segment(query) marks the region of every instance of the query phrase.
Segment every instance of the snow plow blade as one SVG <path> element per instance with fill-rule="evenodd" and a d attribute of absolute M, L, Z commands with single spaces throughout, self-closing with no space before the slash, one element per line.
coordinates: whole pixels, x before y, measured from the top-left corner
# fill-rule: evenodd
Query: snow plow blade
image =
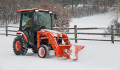
<path fill-rule="evenodd" d="M 84 48 L 84 46 L 74 45 L 72 45 L 70 49 L 70 53 L 69 51 L 70 55 L 70 59 L 77 60 L 78 58 L 78 52 Z"/>

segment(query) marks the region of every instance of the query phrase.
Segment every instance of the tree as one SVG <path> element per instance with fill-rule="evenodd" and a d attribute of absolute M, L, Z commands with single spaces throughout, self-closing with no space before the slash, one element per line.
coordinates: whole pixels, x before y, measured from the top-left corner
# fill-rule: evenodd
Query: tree
<path fill-rule="evenodd" d="M 63 7 L 62 5 L 58 4 L 56 4 L 53 2 L 50 3 L 49 1 L 45 0 L 39 0 L 41 1 L 37 0 L 0 0 L 0 16 L 1 14 L 0 19 L 1 20 L 3 21 L 2 24 L 6 24 L 4 23 L 8 24 L 8 23 L 13 21 L 13 23 L 15 23 L 19 22 L 18 20 L 20 19 L 16 13 L 16 10 L 23 9 L 29 9 L 33 8 L 46 9 L 51 11 L 52 12 L 54 13 L 52 14 L 56 14 L 58 15 L 58 19 L 57 21 L 53 20 L 53 27 L 68 27 L 69 25 L 69 19 L 70 21 L 69 15 L 69 11 L 68 9 Z"/>

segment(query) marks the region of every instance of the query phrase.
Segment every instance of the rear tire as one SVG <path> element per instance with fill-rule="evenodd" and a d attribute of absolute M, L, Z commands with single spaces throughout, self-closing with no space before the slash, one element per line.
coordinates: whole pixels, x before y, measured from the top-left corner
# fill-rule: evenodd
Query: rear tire
<path fill-rule="evenodd" d="M 13 46 L 13 50 L 16 55 L 25 55 L 26 54 L 28 50 L 27 46 L 28 46 L 26 41 L 23 36 L 18 36 L 14 39 Z"/>
<path fill-rule="evenodd" d="M 41 58 L 48 58 L 49 56 L 49 50 L 48 46 L 44 45 L 41 45 L 38 50 L 38 56 Z"/>

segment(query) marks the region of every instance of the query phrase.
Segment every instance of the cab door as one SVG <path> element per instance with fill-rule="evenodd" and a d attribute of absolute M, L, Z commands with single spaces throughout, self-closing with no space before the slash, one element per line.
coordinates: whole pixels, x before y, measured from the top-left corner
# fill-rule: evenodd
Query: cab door
<path fill-rule="evenodd" d="M 20 30 L 25 33 L 28 39 L 28 44 L 30 45 L 34 45 L 34 37 L 33 24 L 33 18 L 31 13 L 33 12 L 26 11 L 28 12 L 24 11 L 26 12 L 21 12 L 21 23 L 20 27 L 21 29 Z"/>

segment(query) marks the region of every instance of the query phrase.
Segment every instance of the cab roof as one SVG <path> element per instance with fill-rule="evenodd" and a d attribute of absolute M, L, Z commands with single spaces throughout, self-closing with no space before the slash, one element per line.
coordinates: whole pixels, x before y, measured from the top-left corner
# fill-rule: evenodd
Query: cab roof
<path fill-rule="evenodd" d="M 37 9 L 22 9 L 20 10 L 16 10 L 17 13 L 24 11 L 36 11 L 34 10 L 42 11 L 46 11 L 47 12 L 48 11 L 49 13 L 49 10 Z"/>

